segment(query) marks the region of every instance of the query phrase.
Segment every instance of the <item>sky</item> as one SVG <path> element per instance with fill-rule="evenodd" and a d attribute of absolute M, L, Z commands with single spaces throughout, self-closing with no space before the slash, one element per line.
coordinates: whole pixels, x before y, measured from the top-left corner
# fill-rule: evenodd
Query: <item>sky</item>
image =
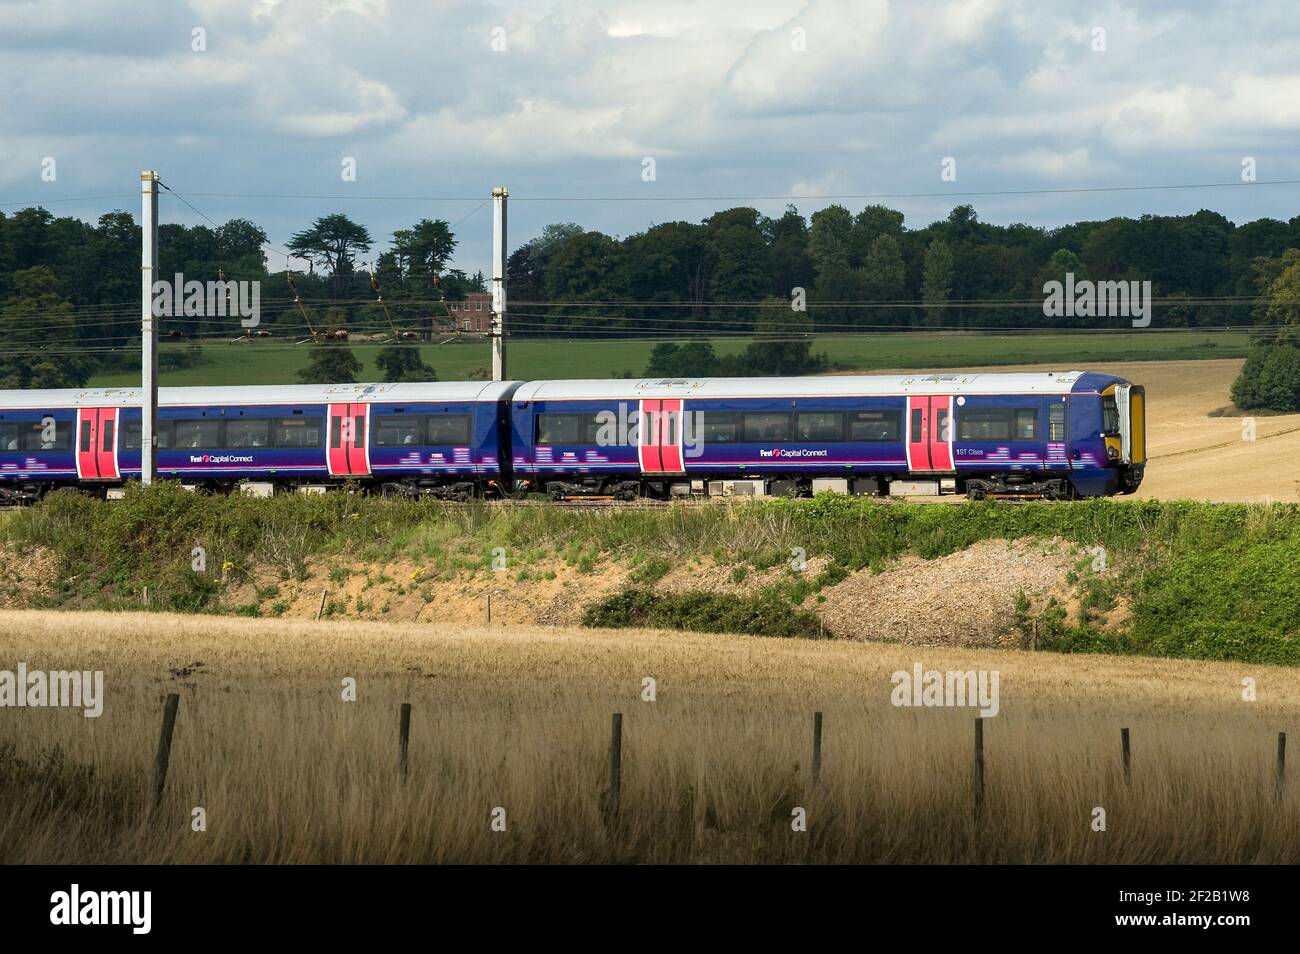
<path fill-rule="evenodd" d="M 491 188 L 509 188 L 509 246 L 515 248 L 555 221 L 625 236 L 667 220 L 695 221 L 741 203 L 776 216 L 791 202 L 806 216 L 836 200 L 854 211 L 875 201 L 901 210 L 916 229 L 969 202 L 984 221 L 1054 226 L 1078 220 L 1214 209 L 1235 221 L 1300 215 L 1300 185 L 1266 185 L 1300 178 L 1300 25 L 1295 3 L 1234 0 L 952 0 L 615 0 L 609 3 L 380 0 L 0 0 L 0 211 L 35 204 L 91 220 L 116 207 L 139 214 L 139 173 L 147 168 L 216 222 L 240 215 L 258 222 L 270 235 L 269 268 L 284 267 L 283 243 L 318 216 L 341 211 L 366 225 L 377 240 L 424 217 L 448 219 L 461 241 L 455 264 L 469 271 L 490 269 Z M 164 192 L 161 221 L 200 225 L 202 216 Z M 1241 182 L 1222 188 L 1138 190 L 1128 187 Z M 1249 159 L 1257 182 L 1241 183 Z"/>

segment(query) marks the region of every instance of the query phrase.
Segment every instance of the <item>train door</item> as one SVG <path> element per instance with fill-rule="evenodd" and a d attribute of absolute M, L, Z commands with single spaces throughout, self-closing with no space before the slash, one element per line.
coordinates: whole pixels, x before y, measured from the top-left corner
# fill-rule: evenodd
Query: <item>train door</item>
<path fill-rule="evenodd" d="M 367 438 L 367 405 L 363 403 L 339 403 L 328 405 L 328 431 L 327 454 L 328 471 L 331 476 L 365 476 L 370 474 Z"/>
<path fill-rule="evenodd" d="M 648 474 L 680 475 L 685 473 L 683 449 L 683 399 L 645 399 L 640 401 L 639 412 L 639 442 L 638 455 L 641 472 Z"/>
<path fill-rule="evenodd" d="M 76 439 L 76 463 L 79 477 L 85 480 L 115 480 L 120 478 L 117 456 L 119 433 L 119 408 L 79 408 L 77 412 Z"/>
<path fill-rule="evenodd" d="M 909 396 L 907 411 L 907 440 L 906 447 L 909 472 L 955 473 L 953 446 L 955 422 L 953 415 L 953 398 L 949 396 Z"/>

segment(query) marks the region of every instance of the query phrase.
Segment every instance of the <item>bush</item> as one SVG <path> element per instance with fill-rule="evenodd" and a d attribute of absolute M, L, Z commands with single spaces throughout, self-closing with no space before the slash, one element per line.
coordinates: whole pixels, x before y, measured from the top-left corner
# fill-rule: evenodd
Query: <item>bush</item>
<path fill-rule="evenodd" d="M 1300 348 L 1289 341 L 1255 346 L 1252 350 L 1231 390 L 1231 396 L 1235 405 L 1242 410 L 1255 410 L 1300 411 Z"/>
<path fill-rule="evenodd" d="M 820 632 L 819 620 L 775 594 L 744 596 L 716 593 L 691 593 L 660 596 L 648 590 L 633 588 L 607 598 L 589 608 L 583 618 L 584 625 L 617 628 L 653 628 L 750 634 L 755 635 L 816 637 Z"/>

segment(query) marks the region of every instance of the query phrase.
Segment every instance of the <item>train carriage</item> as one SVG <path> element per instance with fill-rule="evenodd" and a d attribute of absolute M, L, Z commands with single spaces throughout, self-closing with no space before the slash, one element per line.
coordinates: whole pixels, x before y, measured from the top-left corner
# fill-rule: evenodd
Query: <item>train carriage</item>
<path fill-rule="evenodd" d="M 517 382 L 452 382 L 355 385 L 185 388 L 160 388 L 157 439 L 158 475 L 205 487 L 226 488 L 247 480 L 278 486 L 339 483 L 350 480 L 391 490 L 461 499 L 488 491 L 500 482 L 506 404 Z M 0 496 L 13 500 L 33 500 L 54 487 L 69 484 L 103 488 L 139 477 L 141 469 L 141 392 L 138 388 L 0 392 Z"/>
<path fill-rule="evenodd" d="M 1077 372 L 948 374 L 787 378 L 552 381 L 527 383 L 514 392 L 511 415 L 512 468 L 516 481 L 559 497 L 769 493 L 800 495 L 822 489 L 865 494 L 912 494 L 964 492 L 972 496 L 1039 496 L 1053 499 L 1132 492 L 1140 483 L 1145 462 L 1143 389 L 1111 374 Z"/>

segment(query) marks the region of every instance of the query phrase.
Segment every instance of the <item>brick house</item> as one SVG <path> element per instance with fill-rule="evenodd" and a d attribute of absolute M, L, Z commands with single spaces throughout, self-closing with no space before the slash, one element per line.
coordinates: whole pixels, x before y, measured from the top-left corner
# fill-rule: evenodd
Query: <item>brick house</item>
<path fill-rule="evenodd" d="M 469 292 L 464 300 L 446 302 L 456 330 L 463 332 L 485 333 L 491 330 L 491 294 L 480 292 Z"/>

